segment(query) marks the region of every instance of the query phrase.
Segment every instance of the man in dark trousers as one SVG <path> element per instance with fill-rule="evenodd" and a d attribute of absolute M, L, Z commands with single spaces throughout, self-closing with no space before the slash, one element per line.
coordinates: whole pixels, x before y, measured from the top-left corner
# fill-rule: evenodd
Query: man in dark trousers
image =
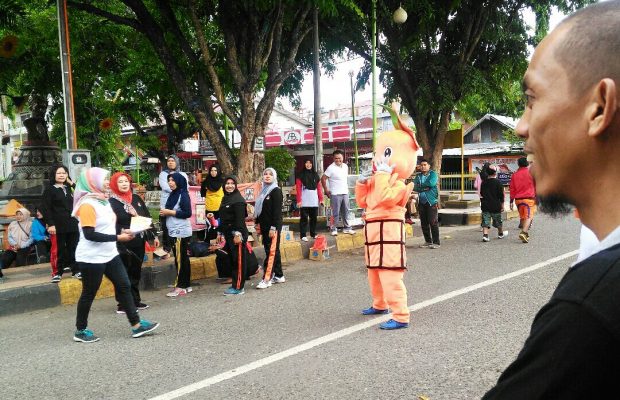
<path fill-rule="evenodd" d="M 439 196 L 438 187 L 439 177 L 437 173 L 430 169 L 430 164 L 426 159 L 422 159 L 419 164 L 421 172 L 414 179 L 414 191 L 418 193 L 418 210 L 422 231 L 426 242 L 419 247 L 423 248 L 436 249 L 440 247 L 439 226 L 438 216 Z"/>
<path fill-rule="evenodd" d="M 516 128 L 516 134 L 525 140 L 524 150 L 534 158 L 530 170 L 534 178 L 541 211 L 570 212 L 570 204 L 578 209 L 582 223 L 593 231 L 599 241 L 591 253 L 572 266 L 561 280 L 548 303 L 541 308 L 534 319 L 529 336 L 514 362 L 502 373 L 495 387 L 485 395 L 483 399 L 616 399 L 620 369 L 620 202 L 620 67 L 620 1 L 614 0 L 593 4 L 569 16 L 537 46 L 523 80 L 526 104 L 524 113 Z M 575 169 L 576 160 L 584 160 Z"/>
<path fill-rule="evenodd" d="M 482 217 L 481 225 L 483 230 L 483 242 L 489 242 L 489 232 L 491 224 L 498 230 L 498 238 L 503 239 L 509 233 L 503 229 L 502 213 L 504 210 L 504 204 L 505 198 L 503 186 L 497 177 L 496 166 L 490 165 L 487 169 L 488 178 L 482 181 L 480 192 Z"/>

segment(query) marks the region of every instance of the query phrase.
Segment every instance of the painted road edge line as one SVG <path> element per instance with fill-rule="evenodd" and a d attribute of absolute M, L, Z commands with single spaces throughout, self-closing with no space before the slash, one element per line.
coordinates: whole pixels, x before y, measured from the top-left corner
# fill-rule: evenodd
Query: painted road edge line
<path fill-rule="evenodd" d="M 238 367 L 152 398 L 149 400 L 172 400 L 246 373 L 319 346 L 371 327 L 387 320 L 391 317 L 387 316 L 377 317 L 364 322 L 320 337 L 275 354 Z M 574 250 L 522 269 L 463 288 L 453 291 L 413 305 L 409 307 L 412 312 L 494 284 L 534 271 L 578 254 L 578 250 Z"/>

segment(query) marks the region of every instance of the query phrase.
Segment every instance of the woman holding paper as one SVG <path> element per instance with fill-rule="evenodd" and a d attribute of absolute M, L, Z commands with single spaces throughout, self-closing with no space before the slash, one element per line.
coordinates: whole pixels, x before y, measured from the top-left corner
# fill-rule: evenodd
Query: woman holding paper
<path fill-rule="evenodd" d="M 191 290 L 190 283 L 191 273 L 191 269 L 188 251 L 188 247 L 192 234 L 192 228 L 189 218 L 192 216 L 191 203 L 187 187 L 187 180 L 179 173 L 176 172 L 169 175 L 167 183 L 172 191 L 165 204 L 165 208 L 160 209 L 160 216 L 165 217 L 168 230 L 169 236 L 175 240 L 173 248 L 177 273 L 177 277 L 175 283 L 175 288 L 165 296 L 171 297 L 186 296 Z"/>
<path fill-rule="evenodd" d="M 117 218 L 116 223 L 116 231 L 118 235 L 125 229 L 135 228 L 131 226 L 133 217 L 145 217 L 150 219 L 150 214 L 144 202 L 141 197 L 132 193 L 130 176 L 122 172 L 118 172 L 113 174 L 110 180 L 110 187 L 111 191 L 110 204 Z M 155 233 L 152 224 L 149 231 L 137 232 L 133 240 L 126 242 L 118 242 L 117 247 L 124 265 L 127 271 L 131 286 L 131 291 L 135 306 L 139 311 L 150 307 L 141 301 L 139 289 L 139 285 L 141 277 L 141 270 L 145 253 L 145 243 L 148 238 L 154 238 L 154 243 L 155 247 L 159 247 L 159 241 Z M 117 295 L 117 300 L 118 304 L 117 313 L 122 314 L 127 311 L 121 306 L 120 300 Z"/>

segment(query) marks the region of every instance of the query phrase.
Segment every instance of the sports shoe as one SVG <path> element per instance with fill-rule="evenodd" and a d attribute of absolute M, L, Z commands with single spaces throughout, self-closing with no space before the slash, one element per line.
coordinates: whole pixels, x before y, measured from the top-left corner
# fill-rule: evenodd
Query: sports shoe
<path fill-rule="evenodd" d="M 383 310 L 379 309 L 375 309 L 375 308 L 371 306 L 371 307 L 362 310 L 361 313 L 363 315 L 369 315 L 384 314 L 388 314 L 390 310 L 386 309 Z"/>
<path fill-rule="evenodd" d="M 94 334 L 91 330 L 87 329 L 82 329 L 84 330 L 79 330 L 75 332 L 73 339 L 75 342 L 90 343 L 95 342 L 100 340 L 100 338 L 94 335 Z"/>
<path fill-rule="evenodd" d="M 508 231 L 506 230 L 504 230 L 500 236 L 498 233 L 498 239 L 502 239 L 508 236 Z"/>
<path fill-rule="evenodd" d="M 284 276 L 280 277 L 273 276 L 270 282 L 274 284 L 285 283 L 286 281 L 285 277 Z"/>
<path fill-rule="evenodd" d="M 419 246 L 419 248 L 431 248 L 429 247 L 433 244 L 431 243 L 427 242 Z"/>
<path fill-rule="evenodd" d="M 77 279 L 80 280 L 82 279 L 82 275 L 81 272 L 78 272 L 74 274 L 73 273 L 72 277 Z"/>
<path fill-rule="evenodd" d="M 60 282 L 62 278 L 61 275 L 54 275 L 51 280 L 52 283 L 56 283 Z"/>
<path fill-rule="evenodd" d="M 258 289 L 264 289 L 269 287 L 272 285 L 271 280 L 265 281 L 267 280 L 261 280 L 256 287 Z"/>
<path fill-rule="evenodd" d="M 180 288 L 174 288 L 174 289 L 165 295 L 168 297 L 174 297 L 183 296 L 187 295 L 188 291 L 186 289 Z"/>
<path fill-rule="evenodd" d="M 490 240 L 488 236 L 487 235 L 483 235 L 482 240 L 484 242 L 489 242 Z"/>
<path fill-rule="evenodd" d="M 437 249 L 441 247 L 440 244 L 432 244 L 428 247 L 431 249 Z"/>
<path fill-rule="evenodd" d="M 133 338 L 137 338 L 142 336 L 155 330 L 159 325 L 160 324 L 156 322 L 152 322 L 145 320 L 141 320 L 140 322 L 140 326 L 137 328 L 132 328 L 132 336 Z"/>
<path fill-rule="evenodd" d="M 226 296 L 235 295 L 242 295 L 245 293 L 244 289 L 236 289 L 232 287 L 228 287 L 224 292 L 225 297 Z"/>
<path fill-rule="evenodd" d="M 307 242 L 308 242 L 308 238 L 304 236 L 304 237 L 301 238 L 302 241 Z"/>
<path fill-rule="evenodd" d="M 407 224 L 413 225 L 414 224 L 415 224 L 414 220 L 411 218 L 406 218 L 404 222 Z"/>
<path fill-rule="evenodd" d="M 71 268 L 67 267 L 64 267 L 63 272 L 71 272 Z"/>
<path fill-rule="evenodd" d="M 337 236 L 338 234 L 338 233 L 337 229 L 332 229 L 331 234 L 333 236 Z"/>
<path fill-rule="evenodd" d="M 343 233 L 350 234 L 355 234 L 355 231 L 351 228 L 347 228 L 343 230 Z"/>
<path fill-rule="evenodd" d="M 185 290 L 188 292 L 186 293 L 190 293 L 194 290 L 193 289 L 191 286 L 188 286 Z"/>
<path fill-rule="evenodd" d="M 119 314 L 126 314 L 126 313 L 125 309 L 121 306 L 119 306 L 121 305 L 117 306 L 117 310 L 116 313 Z"/>
<path fill-rule="evenodd" d="M 397 329 L 406 328 L 410 325 L 408 323 L 404 323 L 396 321 L 392 319 L 389 320 L 379 325 L 380 329 L 387 330 L 392 330 Z"/>
<path fill-rule="evenodd" d="M 529 234 L 525 232 L 521 232 L 518 237 L 524 243 L 528 243 L 529 241 Z"/>
<path fill-rule="evenodd" d="M 136 308 L 139 310 L 143 310 L 149 308 L 149 306 L 147 304 L 140 302 L 137 305 L 136 303 Z"/>

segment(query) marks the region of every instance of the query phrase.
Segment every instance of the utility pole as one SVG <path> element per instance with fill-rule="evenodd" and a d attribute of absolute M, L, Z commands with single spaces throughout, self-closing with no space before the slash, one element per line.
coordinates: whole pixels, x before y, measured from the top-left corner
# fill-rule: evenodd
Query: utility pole
<path fill-rule="evenodd" d="M 62 78 L 65 125 L 66 145 L 67 149 L 73 150 L 77 149 L 77 138 L 75 124 L 75 120 L 73 99 L 72 76 L 71 67 L 70 48 L 69 31 L 67 11 L 67 0 L 57 0 L 57 9 L 60 51 Z"/>
<path fill-rule="evenodd" d="M 314 27 L 313 31 L 314 35 L 313 76 L 314 100 L 314 140 L 315 148 L 314 150 L 315 166 L 316 171 L 320 176 L 323 172 L 323 145 L 322 138 L 321 115 L 320 90 L 320 74 L 319 51 L 318 11 L 318 7 L 314 7 Z"/>

